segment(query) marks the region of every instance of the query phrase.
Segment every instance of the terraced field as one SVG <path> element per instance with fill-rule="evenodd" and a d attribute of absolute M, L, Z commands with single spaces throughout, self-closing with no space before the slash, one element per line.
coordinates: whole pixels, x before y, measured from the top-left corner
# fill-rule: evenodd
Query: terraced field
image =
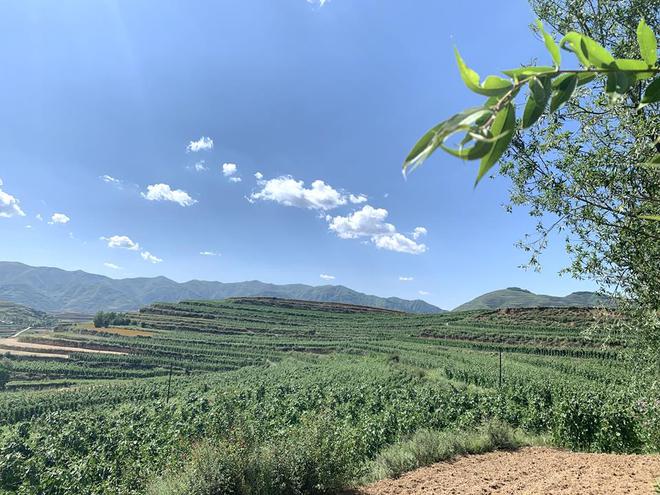
<path fill-rule="evenodd" d="M 13 493 L 142 493 L 166 473 L 185 468 L 196 445 L 209 440 L 227 452 L 224 459 L 259 457 L 253 464 L 266 466 L 271 454 L 282 463 L 281 493 L 329 493 L 358 481 L 381 451 L 420 429 L 469 429 L 494 418 L 565 447 L 588 451 L 653 452 L 660 450 L 660 402 L 644 384 L 634 386 L 624 364 L 625 340 L 583 335 L 596 318 L 611 317 L 586 310 L 527 310 L 416 315 L 334 304 L 252 298 L 216 302 L 202 301 L 151 305 L 132 315 L 126 327 L 99 329 L 73 322 L 48 333 L 25 333 L 18 338 L 23 346 L 38 345 L 40 349 L 66 349 L 67 360 L 13 355 L 0 361 L 10 374 L 5 392 L 0 393 L 0 492 Z M 298 472 L 303 466 L 316 466 L 311 474 Z M 280 493 L 276 489 L 254 493 Z"/>

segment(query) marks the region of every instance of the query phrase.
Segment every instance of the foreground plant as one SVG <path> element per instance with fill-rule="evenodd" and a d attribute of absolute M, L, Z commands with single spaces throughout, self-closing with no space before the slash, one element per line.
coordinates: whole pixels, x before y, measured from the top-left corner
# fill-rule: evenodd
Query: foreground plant
<path fill-rule="evenodd" d="M 521 89 L 527 87 L 528 95 L 520 123 L 520 129 L 526 129 L 535 124 L 546 112 L 553 113 L 572 98 L 577 88 L 587 84 L 598 78 L 606 78 L 605 90 L 612 101 L 618 101 L 637 83 L 657 76 L 660 71 L 657 61 L 657 43 L 655 33 L 642 18 L 637 28 L 637 37 L 641 59 L 616 58 L 600 44 L 588 36 L 572 31 L 566 34 L 558 44 L 544 29 L 541 20 L 537 21 L 537 27 L 553 60 L 553 66 L 531 66 L 502 71 L 508 78 L 489 74 L 482 83 L 479 74 L 467 66 L 456 48 L 455 53 L 461 77 L 468 88 L 478 94 L 488 97 L 484 105 L 467 109 L 442 122 L 427 132 L 416 144 L 405 160 L 403 167 L 404 174 L 420 165 L 439 148 L 457 157 L 468 160 L 481 160 L 475 184 L 493 167 L 507 150 L 517 128 L 517 122 L 514 103 Z M 660 77 L 656 77 L 645 89 L 638 108 L 660 101 Z M 566 69 L 561 67 L 562 61 L 560 48 L 573 53 L 581 65 L 582 69 Z M 451 136 L 462 133 L 463 137 L 456 149 L 446 143 Z M 643 165 L 656 168 L 660 166 L 660 154 L 656 154 L 652 161 Z M 655 144 L 660 146 L 660 137 L 655 137 Z M 660 219 L 656 214 L 648 217 Z"/>

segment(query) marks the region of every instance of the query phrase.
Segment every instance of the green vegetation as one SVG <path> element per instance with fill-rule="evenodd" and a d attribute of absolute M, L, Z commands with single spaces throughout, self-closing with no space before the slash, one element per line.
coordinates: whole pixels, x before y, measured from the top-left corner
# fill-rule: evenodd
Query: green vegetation
<path fill-rule="evenodd" d="M 24 329 L 29 326 L 36 327 L 45 326 L 46 328 L 55 324 L 55 318 L 41 311 L 34 310 L 34 309 L 10 302 L 0 301 L 0 337 L 13 334 L 18 330 Z"/>
<path fill-rule="evenodd" d="M 0 391 L 4 390 L 7 382 L 9 381 L 9 371 L 2 366 L 0 364 Z"/>
<path fill-rule="evenodd" d="M 611 307 L 613 303 L 612 299 L 592 292 L 576 292 L 563 297 L 535 294 L 527 290 L 514 287 L 493 291 L 482 295 L 457 307 L 452 311 L 462 311 L 486 309 L 523 308 L 543 307 L 547 308 L 554 307 L 583 307 L 587 308 L 606 307 Z"/>
<path fill-rule="evenodd" d="M 47 334 L 23 334 L 21 341 L 121 352 L 117 354 L 71 353 L 69 359 L 10 358 L 2 362 L 11 374 L 8 390 L 0 394 L 0 493 L 145 493 L 249 493 L 333 493 L 340 487 L 462 452 L 510 446 L 522 434 L 546 437 L 559 446 L 593 451 L 650 452 L 660 451 L 660 404 L 642 384 L 631 385 L 632 374 L 625 367 L 626 338 L 606 341 L 597 333 L 586 339 L 582 335 L 592 322 L 593 311 L 576 309 L 480 311 L 434 315 L 415 315 L 324 303 L 251 298 L 212 302 L 159 303 L 127 315 L 132 323 L 124 328 L 101 328 L 72 324 Z M 500 387 L 499 351 L 503 351 L 502 383 Z M 483 430 L 494 421 L 508 426 Z"/>
<path fill-rule="evenodd" d="M 526 444 L 529 440 L 523 435 L 515 431 L 503 422 L 491 421 L 479 428 L 468 431 L 445 430 L 441 431 L 423 429 L 415 433 L 408 439 L 393 445 L 383 450 L 370 465 L 365 482 L 374 481 L 385 478 L 397 477 L 409 471 L 438 462 L 449 460 L 459 455 L 466 454 L 477 454 L 497 450 L 512 450 Z"/>
<path fill-rule="evenodd" d="M 106 328 L 115 325 L 126 325 L 130 323 L 129 319 L 123 315 L 115 312 L 108 312 L 98 311 L 94 317 L 93 323 L 96 328 Z"/>

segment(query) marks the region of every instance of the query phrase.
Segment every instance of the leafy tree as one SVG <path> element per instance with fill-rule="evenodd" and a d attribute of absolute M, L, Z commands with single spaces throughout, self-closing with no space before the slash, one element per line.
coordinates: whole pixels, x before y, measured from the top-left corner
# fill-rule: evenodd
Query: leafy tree
<path fill-rule="evenodd" d="M 503 72 L 508 78 L 489 76 L 482 82 L 456 51 L 459 71 L 468 88 L 487 97 L 485 104 L 454 116 L 429 131 L 413 149 L 404 164 L 404 170 L 413 169 L 439 148 L 464 159 L 480 160 L 477 182 L 499 161 L 501 173 L 511 179 L 509 208 L 525 205 L 538 220 L 536 235 L 527 235 L 519 244 L 530 253 L 530 267 L 539 268 L 539 257 L 553 231 L 563 232 L 572 263 L 565 270 L 578 278 L 591 278 L 599 282 L 603 290 L 621 297 L 645 346 L 656 354 L 655 366 L 660 365 L 660 327 L 657 322 L 660 305 L 660 128 L 660 83 L 656 34 L 660 29 L 660 0 L 531 0 L 532 7 L 541 20 L 555 32 L 566 33 L 557 44 L 540 21 L 533 27 L 546 46 L 554 65 L 524 67 Z M 560 48 L 572 53 L 581 68 L 564 70 Z M 520 119 L 516 120 L 515 98 L 525 88 L 528 95 Z M 448 140 L 458 133 L 465 135 L 458 147 L 451 148 Z"/>
<path fill-rule="evenodd" d="M 125 325 L 129 323 L 129 319 L 122 315 L 115 312 L 108 312 L 98 311 L 93 320 L 94 326 L 97 328 L 106 328 L 113 325 Z"/>

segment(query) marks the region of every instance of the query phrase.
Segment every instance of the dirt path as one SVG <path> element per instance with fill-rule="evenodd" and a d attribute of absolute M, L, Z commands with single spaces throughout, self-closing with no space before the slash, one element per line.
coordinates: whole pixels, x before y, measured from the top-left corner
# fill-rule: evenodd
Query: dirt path
<path fill-rule="evenodd" d="M 26 328 L 17 332 L 17 333 L 13 335 L 13 338 L 17 338 L 19 336 L 23 333 L 31 329 L 32 327 L 31 328 L 30 326 Z"/>
<path fill-rule="evenodd" d="M 49 344 L 42 344 L 30 342 L 20 342 L 14 337 L 2 339 L 0 342 L 0 353 L 18 351 L 35 353 L 39 353 L 39 351 L 54 350 L 63 353 L 79 352 L 94 353 L 118 355 L 124 355 L 127 353 L 115 351 L 90 349 L 74 347 L 60 346 Z"/>
<path fill-rule="evenodd" d="M 358 495 L 458 495 L 514 494 L 575 495 L 638 495 L 654 495 L 654 482 L 660 479 L 660 455 L 650 456 L 575 453 L 548 448 L 532 447 L 513 452 L 497 452 L 461 457 L 454 461 L 440 463 L 408 473 L 397 479 L 383 480 L 355 491 Z"/>

